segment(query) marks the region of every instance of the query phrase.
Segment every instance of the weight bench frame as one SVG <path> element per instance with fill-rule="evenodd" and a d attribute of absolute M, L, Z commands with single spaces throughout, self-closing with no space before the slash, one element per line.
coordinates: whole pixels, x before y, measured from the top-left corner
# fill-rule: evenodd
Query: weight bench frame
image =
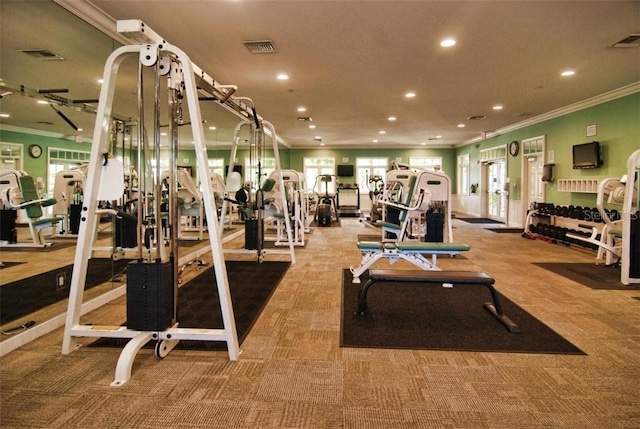
<path fill-rule="evenodd" d="M 461 252 L 470 250 L 470 246 L 466 244 L 462 243 L 420 242 L 389 242 L 359 241 L 357 245 L 362 254 L 362 259 L 359 267 L 355 268 L 351 267 L 350 270 L 353 275 L 353 283 L 360 283 L 360 276 L 364 273 L 376 262 L 381 259 L 388 259 L 391 265 L 401 259 L 407 261 L 423 270 L 434 271 L 441 270 L 437 266 L 437 255 L 457 256 Z M 423 255 L 430 254 L 431 256 L 430 260 Z"/>
<path fill-rule="evenodd" d="M 383 282 L 401 282 L 440 284 L 448 284 L 452 286 L 457 284 L 476 285 L 485 285 L 489 290 L 493 301 L 484 303 L 483 307 L 495 317 L 512 333 L 520 333 L 520 327 L 516 324 L 505 315 L 497 293 L 494 287 L 495 280 L 487 274 L 483 272 L 459 271 L 430 271 L 428 272 L 416 270 L 370 270 L 370 277 L 358 294 L 358 303 L 356 315 L 362 315 L 367 311 L 368 307 L 366 299 L 368 291 L 373 284 Z"/>

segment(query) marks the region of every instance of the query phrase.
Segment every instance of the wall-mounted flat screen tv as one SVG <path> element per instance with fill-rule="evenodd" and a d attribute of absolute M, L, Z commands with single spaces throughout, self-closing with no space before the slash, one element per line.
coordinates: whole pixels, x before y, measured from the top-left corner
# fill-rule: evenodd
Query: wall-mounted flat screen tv
<path fill-rule="evenodd" d="M 340 177 L 353 177 L 354 175 L 354 166 L 352 165 L 337 165 L 337 176 Z"/>
<path fill-rule="evenodd" d="M 595 141 L 594 142 L 581 144 L 573 146 L 573 169 L 586 169 L 597 168 L 601 166 L 602 162 L 599 142 Z"/>

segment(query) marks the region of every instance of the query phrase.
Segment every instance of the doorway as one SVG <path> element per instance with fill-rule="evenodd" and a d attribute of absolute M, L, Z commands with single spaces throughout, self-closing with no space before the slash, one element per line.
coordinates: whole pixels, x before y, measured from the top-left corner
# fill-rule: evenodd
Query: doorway
<path fill-rule="evenodd" d="M 507 194 L 505 190 L 506 177 L 506 158 L 492 160 L 484 164 L 486 190 L 485 209 L 486 217 L 499 222 L 506 222 Z"/>
<path fill-rule="evenodd" d="M 522 224 L 526 229 L 526 224 L 527 211 L 531 206 L 532 203 L 541 203 L 545 202 L 545 184 L 542 180 L 545 161 L 545 136 L 541 136 L 522 140 L 523 153 L 522 164 L 522 217 Z"/>

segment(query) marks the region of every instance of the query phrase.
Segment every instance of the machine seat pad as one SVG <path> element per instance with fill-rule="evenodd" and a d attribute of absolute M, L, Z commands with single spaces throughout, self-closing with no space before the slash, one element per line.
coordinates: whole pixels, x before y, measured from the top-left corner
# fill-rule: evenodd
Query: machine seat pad
<path fill-rule="evenodd" d="M 390 228 L 397 229 L 401 228 L 401 225 L 399 224 L 394 223 L 385 221 L 376 221 L 375 226 L 380 227 Z"/>
<path fill-rule="evenodd" d="M 62 221 L 62 217 L 53 217 L 49 218 L 42 218 L 35 220 L 31 221 L 34 226 L 47 225 L 51 225 L 56 224 Z"/>
<path fill-rule="evenodd" d="M 496 280 L 484 272 L 460 271 L 455 270 L 447 271 L 401 270 L 369 270 L 370 281 L 405 282 L 438 283 L 463 284 L 472 284 L 493 285 Z"/>
<path fill-rule="evenodd" d="M 427 242 L 418 242 L 404 241 L 395 243 L 396 247 L 401 251 L 408 251 L 428 253 L 429 252 L 454 252 L 469 251 L 470 247 L 469 245 L 462 243 Z"/>
<path fill-rule="evenodd" d="M 613 230 L 613 229 L 606 232 L 609 234 L 619 238 L 622 238 L 623 234 L 621 230 Z"/>

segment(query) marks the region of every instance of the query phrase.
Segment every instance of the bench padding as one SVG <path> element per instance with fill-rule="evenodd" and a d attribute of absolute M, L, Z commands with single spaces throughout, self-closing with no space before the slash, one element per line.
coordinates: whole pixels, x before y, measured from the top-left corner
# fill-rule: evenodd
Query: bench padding
<path fill-rule="evenodd" d="M 486 273 L 482 272 L 462 271 L 434 271 L 412 270 L 370 270 L 370 280 L 393 282 L 391 281 L 406 282 L 437 283 L 466 284 L 472 284 L 493 285 L 496 281 Z"/>
<path fill-rule="evenodd" d="M 495 280 L 486 273 L 482 272 L 462 271 L 432 271 L 410 270 L 370 270 L 370 277 L 361 290 L 358 295 L 358 304 L 356 314 L 362 315 L 366 312 L 368 307 L 366 299 L 368 291 L 373 284 L 387 282 L 405 282 L 429 284 L 470 285 L 481 285 L 485 286 L 489 289 L 492 301 L 484 303 L 483 307 L 495 317 L 512 333 L 520 333 L 519 327 L 505 315 L 497 293 L 494 287 Z"/>

